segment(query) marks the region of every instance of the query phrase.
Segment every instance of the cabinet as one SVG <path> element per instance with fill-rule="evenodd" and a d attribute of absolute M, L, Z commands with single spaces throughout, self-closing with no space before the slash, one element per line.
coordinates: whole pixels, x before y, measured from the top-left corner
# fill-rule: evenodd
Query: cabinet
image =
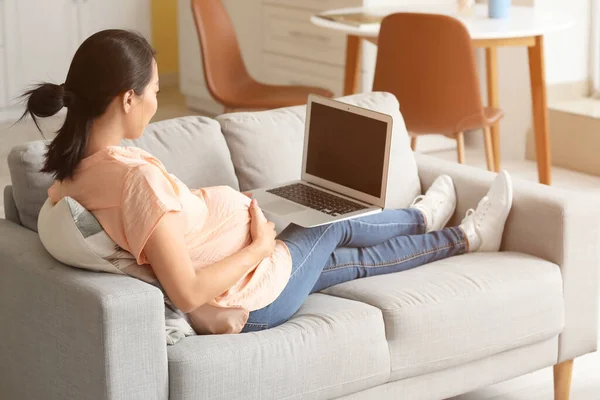
<path fill-rule="evenodd" d="M 137 30 L 150 39 L 150 0 L 0 0 L 0 107 L 7 106 L 17 107 L 16 100 L 31 85 L 41 81 L 47 81 L 59 84 L 64 82 L 73 56 L 78 47 L 89 35 L 103 29 L 112 28 L 124 28 Z"/>
<path fill-rule="evenodd" d="M 263 64 L 266 81 L 272 83 L 293 85 L 298 84 L 321 86 L 332 91 L 336 97 L 343 95 L 343 88 L 345 64 L 346 39 L 345 35 L 323 29 L 314 25 L 309 21 L 312 15 L 330 9 L 362 6 L 365 2 L 361 0 L 328 0 L 324 1 L 278 0 L 263 0 Z M 370 90 L 374 68 L 375 54 L 363 45 L 365 52 L 361 62 L 360 91 Z"/>

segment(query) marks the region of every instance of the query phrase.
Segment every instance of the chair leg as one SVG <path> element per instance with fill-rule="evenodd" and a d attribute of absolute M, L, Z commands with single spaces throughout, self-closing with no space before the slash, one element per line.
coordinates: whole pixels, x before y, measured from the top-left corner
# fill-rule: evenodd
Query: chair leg
<path fill-rule="evenodd" d="M 464 151 L 465 153 L 464 146 L 464 133 L 459 131 L 456 135 L 457 144 L 458 162 L 458 163 L 463 164 L 465 163 L 465 156 Z"/>
<path fill-rule="evenodd" d="M 494 153 L 492 143 L 491 131 L 490 127 L 484 127 L 484 136 L 485 152 L 488 170 L 494 172 L 499 172 L 495 170 L 495 166 Z"/>
<path fill-rule="evenodd" d="M 415 136 L 411 136 L 411 148 L 413 152 L 416 151 L 417 139 L 417 137 Z"/>
<path fill-rule="evenodd" d="M 554 400 L 569 400 L 570 394 L 571 379 L 572 375 L 573 365 L 573 360 L 569 360 L 563 362 L 559 364 L 554 365 Z"/>

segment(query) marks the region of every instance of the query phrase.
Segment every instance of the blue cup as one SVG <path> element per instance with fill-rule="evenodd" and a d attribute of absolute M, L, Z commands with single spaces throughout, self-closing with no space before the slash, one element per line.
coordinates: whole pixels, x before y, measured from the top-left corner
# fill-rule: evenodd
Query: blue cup
<path fill-rule="evenodd" d="M 488 5 L 489 17 L 495 19 L 503 19 L 508 17 L 511 4 L 511 0 L 488 0 Z"/>

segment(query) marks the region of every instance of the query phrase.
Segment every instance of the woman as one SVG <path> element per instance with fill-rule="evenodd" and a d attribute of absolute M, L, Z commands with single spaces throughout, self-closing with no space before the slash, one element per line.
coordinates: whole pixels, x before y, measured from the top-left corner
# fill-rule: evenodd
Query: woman
<path fill-rule="evenodd" d="M 34 118 L 54 115 L 63 107 L 67 107 L 66 121 L 48 147 L 44 171 L 55 175 L 56 180 L 48 192 L 54 203 L 66 196 L 72 197 L 93 213 L 111 238 L 120 246 L 133 254 L 140 265 L 149 264 L 172 303 L 189 316 L 196 332 L 229 333 L 256 331 L 276 326 L 288 320 L 300 307 L 309 294 L 352 279 L 401 271 L 454 255 L 478 251 L 498 251 L 505 222 L 512 203 L 512 190 L 508 173 L 501 173 L 475 211 L 470 210 L 459 227 L 443 228 L 454 212 L 456 199 L 452 180 L 447 176 L 440 176 L 424 196 L 419 196 L 408 209 L 384 211 L 375 215 L 308 229 L 291 225 L 276 237 L 273 223 L 267 221 L 256 202 L 229 187 L 212 187 L 192 191 L 165 170 L 160 161 L 141 149 L 120 147 L 121 140 L 139 138 L 157 109 L 158 72 L 153 50 L 144 38 L 128 31 L 106 30 L 95 34 L 86 40 L 76 52 L 64 85 L 42 84 L 27 93 L 27 112 Z"/>

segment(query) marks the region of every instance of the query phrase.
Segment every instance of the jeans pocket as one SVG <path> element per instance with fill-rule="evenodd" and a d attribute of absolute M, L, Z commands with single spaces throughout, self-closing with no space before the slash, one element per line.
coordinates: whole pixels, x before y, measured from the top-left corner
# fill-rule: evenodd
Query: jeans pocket
<path fill-rule="evenodd" d="M 243 333 L 260 331 L 268 329 L 268 324 L 264 323 L 255 323 L 249 322 L 244 325 L 244 326 L 241 332 Z"/>

